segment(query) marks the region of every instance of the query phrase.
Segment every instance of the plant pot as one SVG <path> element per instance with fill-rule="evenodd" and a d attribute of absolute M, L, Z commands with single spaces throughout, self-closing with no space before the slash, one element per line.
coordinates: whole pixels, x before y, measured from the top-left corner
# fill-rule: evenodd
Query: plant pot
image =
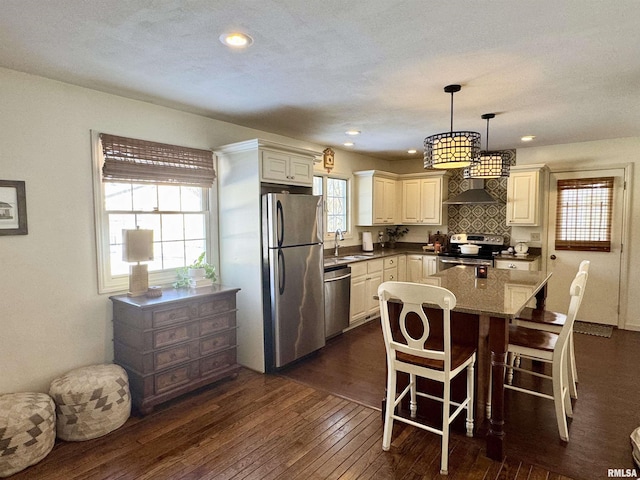
<path fill-rule="evenodd" d="M 188 276 L 193 279 L 199 279 L 204 278 L 206 274 L 206 270 L 203 268 L 189 268 L 188 271 Z"/>

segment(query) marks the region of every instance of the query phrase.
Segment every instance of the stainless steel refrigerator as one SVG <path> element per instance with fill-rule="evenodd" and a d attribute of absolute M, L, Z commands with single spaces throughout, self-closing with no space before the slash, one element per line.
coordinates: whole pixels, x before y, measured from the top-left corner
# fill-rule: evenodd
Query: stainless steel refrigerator
<path fill-rule="evenodd" d="M 267 369 L 277 369 L 320 348 L 325 345 L 323 265 L 322 196 L 279 193 L 268 193 L 263 196 L 262 220 L 263 224 L 263 296 L 265 324 L 265 348 Z"/>

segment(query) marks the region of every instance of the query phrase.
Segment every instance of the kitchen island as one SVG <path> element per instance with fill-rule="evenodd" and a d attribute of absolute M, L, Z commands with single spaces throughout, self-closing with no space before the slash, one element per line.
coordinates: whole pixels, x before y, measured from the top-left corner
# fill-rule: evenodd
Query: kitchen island
<path fill-rule="evenodd" d="M 503 383 L 510 321 L 515 318 L 530 300 L 535 297 L 538 308 L 543 308 L 546 295 L 546 285 L 551 274 L 537 271 L 505 270 L 489 268 L 487 278 L 475 278 L 475 267 L 463 266 L 456 266 L 424 279 L 423 282 L 447 288 L 456 295 L 457 303 L 451 315 L 452 342 L 469 342 L 477 345 L 477 366 L 476 425 L 481 425 L 488 416 L 487 454 L 490 458 L 500 461 L 504 454 L 504 388 Z M 399 311 L 390 311 L 391 318 L 398 318 Z M 438 326 L 432 329 L 432 334 L 438 336 Z M 489 385 L 490 371 L 494 380 Z M 425 310 L 429 312 L 429 305 L 424 305 Z M 491 405 L 487 400 L 492 397 Z M 492 396 L 488 396 L 490 387 Z"/>

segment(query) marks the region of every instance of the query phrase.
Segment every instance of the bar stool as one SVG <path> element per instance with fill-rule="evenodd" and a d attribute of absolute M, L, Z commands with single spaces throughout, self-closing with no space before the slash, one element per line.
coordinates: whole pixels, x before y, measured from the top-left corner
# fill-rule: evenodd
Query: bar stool
<path fill-rule="evenodd" d="M 448 468 L 448 445 L 450 424 L 462 410 L 466 410 L 466 436 L 473 436 L 474 370 L 476 355 L 474 347 L 451 345 L 450 313 L 457 303 L 453 293 L 446 289 L 437 286 L 404 282 L 383 282 L 378 289 L 382 327 L 385 343 L 387 363 L 387 386 L 382 449 L 388 451 L 390 447 L 394 420 L 396 420 L 441 435 L 441 474 L 446 475 Z M 443 403 L 442 427 L 439 429 L 416 421 L 417 409 L 417 396 L 428 398 Z M 430 322 L 423 308 L 424 303 L 442 310 L 443 326 L 443 341 L 434 341 L 430 336 Z M 467 375 L 467 389 L 465 399 L 458 403 L 451 400 L 451 380 L 464 371 Z M 443 383 L 443 398 L 417 391 L 417 376 Z M 402 304 L 399 321 L 400 331 L 394 340 L 389 315 L 388 304 L 391 299 L 399 300 Z M 408 332 L 407 317 L 420 320 L 422 324 L 422 335 L 417 339 Z M 410 418 L 397 415 L 395 410 L 407 393 L 410 393 Z M 409 375 L 409 385 L 396 396 L 397 382 L 397 372 L 403 372 Z M 452 406 L 457 408 L 451 413 Z"/>
<path fill-rule="evenodd" d="M 559 334 L 513 325 L 509 326 L 509 339 L 508 352 L 510 359 L 510 363 L 507 367 L 507 378 L 503 387 L 510 389 L 553 400 L 555 405 L 556 418 L 561 439 L 568 442 L 569 438 L 566 416 L 572 417 L 573 413 L 570 398 L 568 350 L 569 341 L 575 320 L 582 298 L 587 278 L 587 272 L 579 272 L 570 287 L 570 293 L 571 299 L 565 322 Z M 549 395 L 538 390 L 512 385 L 513 370 L 551 380 L 553 393 Z M 548 375 L 514 365 L 515 356 L 551 364 L 552 374 Z"/>
<path fill-rule="evenodd" d="M 514 325 L 555 333 L 559 333 L 566 322 L 566 315 L 562 313 L 548 310 L 527 307 L 521 312 L 520 316 L 513 321 Z M 570 363 L 569 380 L 570 394 L 572 398 L 577 399 L 578 396 L 577 389 L 578 378 L 575 357 L 573 335 L 573 331 L 570 331 L 568 360 Z M 590 265 L 590 261 L 584 259 L 579 266 L 578 273 L 583 272 L 587 273 L 587 280 Z M 584 294 L 584 288 L 581 293 Z M 581 296 L 580 302 L 583 300 Z"/>

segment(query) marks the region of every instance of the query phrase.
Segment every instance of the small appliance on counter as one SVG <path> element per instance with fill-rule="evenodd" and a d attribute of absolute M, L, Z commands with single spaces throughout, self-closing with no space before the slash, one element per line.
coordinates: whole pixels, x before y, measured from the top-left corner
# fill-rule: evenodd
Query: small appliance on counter
<path fill-rule="evenodd" d="M 372 233 L 368 231 L 362 233 L 362 250 L 365 252 L 373 252 L 374 248 L 373 249 Z"/>
<path fill-rule="evenodd" d="M 523 257 L 528 255 L 528 251 L 529 249 L 528 245 L 524 242 L 521 241 L 516 244 L 514 248 L 515 252 L 515 256 Z"/>

